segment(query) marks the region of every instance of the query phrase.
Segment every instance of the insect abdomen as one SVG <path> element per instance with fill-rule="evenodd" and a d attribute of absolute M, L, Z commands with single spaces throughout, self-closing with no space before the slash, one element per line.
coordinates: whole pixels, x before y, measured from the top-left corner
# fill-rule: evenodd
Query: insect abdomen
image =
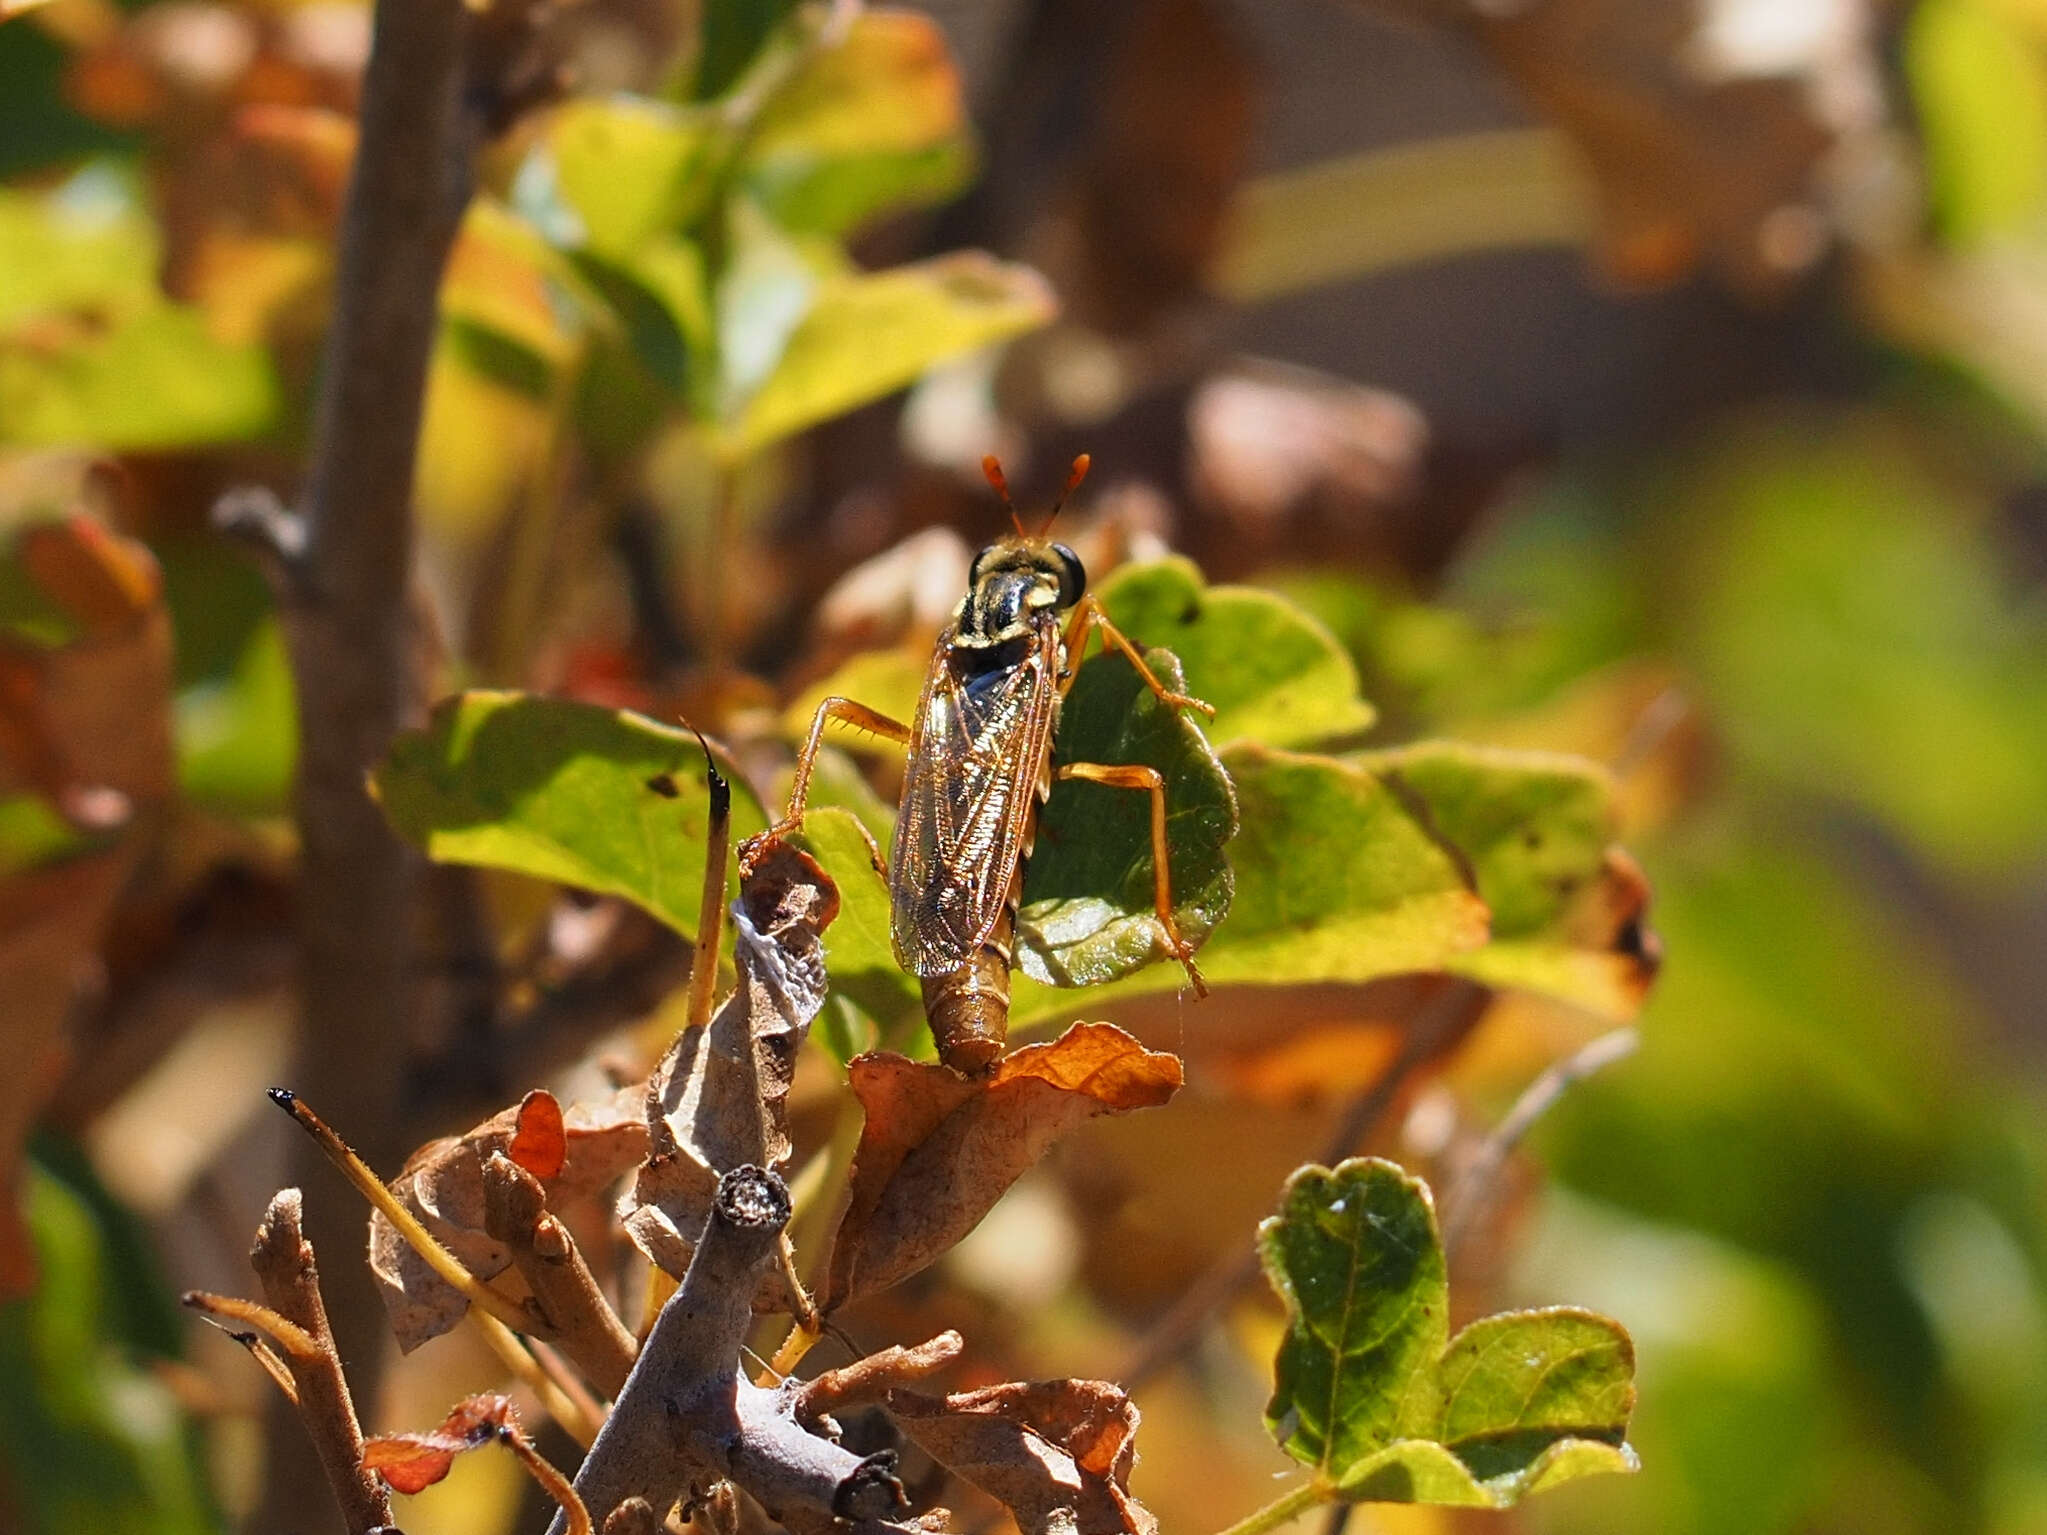
<path fill-rule="evenodd" d="M 989 1070 L 1002 1053 L 1006 1039 L 1010 999 L 1009 991 L 1014 923 L 1013 908 L 1006 906 L 994 929 L 959 969 L 920 980 L 923 1003 L 940 1059 L 965 1075 L 976 1076 Z"/>

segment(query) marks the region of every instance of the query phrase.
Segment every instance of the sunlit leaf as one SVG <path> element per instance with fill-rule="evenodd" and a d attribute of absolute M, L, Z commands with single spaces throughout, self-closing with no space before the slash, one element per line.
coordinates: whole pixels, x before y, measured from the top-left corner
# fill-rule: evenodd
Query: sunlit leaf
<path fill-rule="evenodd" d="M 838 917 L 824 933 L 827 961 L 833 992 L 849 998 L 890 1031 L 921 1017 L 917 983 L 896 965 L 891 944 L 889 895 L 882 877 L 874 868 L 868 846 L 851 811 L 822 804 L 808 812 L 800 839 L 838 887 L 841 905 Z"/>
<path fill-rule="evenodd" d="M 1099 594 L 1114 623 L 1139 644 L 1170 648 L 1185 667 L 1189 691 L 1215 707 L 1217 716 L 1205 727 L 1211 739 L 1223 745 L 1243 738 L 1291 748 L 1362 733 L 1373 723 L 1374 711 L 1359 695 L 1357 668 L 1333 636 L 1305 612 L 1275 593 L 1247 587 L 1206 585 L 1191 562 L 1178 558 L 1119 568 L 1100 585 Z"/>
<path fill-rule="evenodd" d="M 197 311 L 166 304 L 121 315 L 53 314 L 16 325 L 0 336 L 0 443 L 23 445 L 79 444 L 128 449 L 162 448 L 241 440 L 257 436 L 270 424 L 277 409 L 277 390 L 268 359 L 259 348 L 216 340 Z"/>
<path fill-rule="evenodd" d="M 1974 0 L 1927 0 L 1911 9 L 1904 31 L 1903 62 L 1910 78 L 1928 172 L 1931 201 L 1945 233 L 1960 245 L 2019 232 L 2038 216 L 2047 195 L 2047 61 L 2013 16 L 2016 7 Z"/>
<path fill-rule="evenodd" d="M 474 691 L 441 702 L 426 729 L 401 735 L 373 777 L 376 790 L 392 825 L 436 860 L 507 869 L 631 900 L 688 936 L 696 931 L 703 877 L 708 800 L 704 754 L 693 734 L 622 710 L 510 692 Z M 734 765 L 720 758 L 720 769 L 732 784 L 734 836 L 749 835 L 766 821 Z"/>
<path fill-rule="evenodd" d="M 1017 960 L 1026 976 L 1057 986 L 1088 986 L 1113 981 L 1166 958 L 1156 907 L 1149 793 L 1081 781 L 1060 782 L 1040 814 L 1037 844 L 1026 874 L 1018 925 Z M 1062 709 L 1054 759 L 1059 763 L 1142 764 L 1155 768 L 1164 780 L 1175 919 L 1184 940 L 1201 946 L 1229 910 L 1233 883 L 1225 847 L 1237 830 L 1237 808 L 1228 777 L 1194 722 L 1158 700 L 1120 653 L 1084 665 Z M 1176 691 L 1185 686 L 1173 655 L 1154 650 L 1147 659 L 1163 684 Z"/>
<path fill-rule="evenodd" d="M 518 197 L 523 210 L 559 243 L 613 257 L 627 256 L 657 233 L 680 229 L 700 212 L 709 193 L 708 160 L 719 142 L 716 122 L 704 113 L 645 98 L 613 96 L 571 100 L 549 120 L 541 156 L 524 171 Z"/>
<path fill-rule="evenodd" d="M 875 273 L 849 274 L 827 280 L 819 287 L 772 370 L 728 424 L 722 436 L 725 452 L 739 458 L 831 417 L 904 387 L 940 362 L 1038 327 L 1050 319 L 1056 307 L 1050 290 L 1035 272 L 976 253 L 958 253 Z"/>
<path fill-rule="evenodd" d="M 1447 1272 L 1428 1189 L 1391 1162 L 1360 1157 L 1332 1169 L 1304 1167 L 1287 1184 L 1279 1214 L 1260 1226 L 1260 1249 L 1268 1275 L 1291 1312 L 1266 1421 L 1288 1453 L 1311 1467 L 1332 1496 L 1350 1500 L 1509 1506 L 1526 1494 L 1583 1475 L 1636 1469 L 1625 1435 L 1634 1400 L 1632 1343 L 1620 1325 L 1590 1312 L 1563 1307 L 1488 1316 L 1450 1337 Z"/>
<path fill-rule="evenodd" d="M 1351 759 L 1413 798 L 1418 815 L 1469 865 L 1479 894 L 1491 911 L 1490 939 L 1483 947 L 1449 959 L 1448 968 L 1494 986 L 1511 986 L 1561 998 L 1618 1020 L 1634 1017 L 1656 972 L 1656 950 L 1642 923 L 1648 887 L 1632 863 L 1614 848 L 1616 784 L 1599 764 L 1566 755 L 1478 748 L 1447 742 L 1425 742 L 1409 747 L 1359 754 Z"/>
<path fill-rule="evenodd" d="M 129 180 L 106 165 L 88 167 L 50 193 L 0 188 L 0 332 L 33 315 L 79 307 L 104 310 L 150 303 L 158 299 L 157 270 L 160 254 L 156 232 Z"/>
<path fill-rule="evenodd" d="M 713 299 L 720 365 L 717 408 L 722 418 L 739 418 L 784 362 L 792 341 L 812 309 L 824 280 L 843 266 L 843 258 L 824 243 L 795 239 L 748 197 L 733 198 L 727 212 L 727 256 L 717 282 Z"/>
<path fill-rule="evenodd" d="M 930 18 L 915 12 L 881 9 L 858 14 L 837 46 L 816 52 L 763 110 L 746 145 L 742 171 L 755 194 L 779 222 L 790 228 L 836 234 L 889 207 L 935 201 L 958 189 L 972 168 L 960 82 L 942 32 Z"/>

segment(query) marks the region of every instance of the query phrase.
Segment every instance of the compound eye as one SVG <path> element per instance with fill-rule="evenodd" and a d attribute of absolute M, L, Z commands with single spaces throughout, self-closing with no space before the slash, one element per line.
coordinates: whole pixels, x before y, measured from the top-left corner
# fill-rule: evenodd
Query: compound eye
<path fill-rule="evenodd" d="M 1079 602 L 1086 588 L 1087 579 L 1084 565 L 1075 552 L 1065 544 L 1053 544 L 1052 551 L 1060 563 L 1060 596 L 1059 605 L 1062 609 L 1071 608 Z"/>
<path fill-rule="evenodd" d="M 983 548 L 976 554 L 971 562 L 967 578 L 967 589 L 972 592 L 978 588 L 984 567 L 990 555 L 995 552 L 993 546 Z"/>

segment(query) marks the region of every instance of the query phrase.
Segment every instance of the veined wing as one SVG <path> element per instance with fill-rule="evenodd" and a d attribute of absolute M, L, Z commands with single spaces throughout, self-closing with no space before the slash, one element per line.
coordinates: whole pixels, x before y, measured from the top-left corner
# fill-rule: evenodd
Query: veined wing
<path fill-rule="evenodd" d="M 899 963 L 921 977 L 956 971 L 989 934 L 1002 912 L 1017 867 L 1057 708 L 1057 630 L 1050 624 L 1015 662 L 974 673 L 975 655 L 942 640 L 913 725 L 905 784 L 889 860 L 892 938 Z"/>

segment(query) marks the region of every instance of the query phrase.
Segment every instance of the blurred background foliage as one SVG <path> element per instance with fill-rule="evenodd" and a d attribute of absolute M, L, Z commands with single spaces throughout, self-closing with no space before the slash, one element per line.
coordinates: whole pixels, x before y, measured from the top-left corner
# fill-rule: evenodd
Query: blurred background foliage
<path fill-rule="evenodd" d="M 1377 716 L 1358 746 L 1425 736 L 1578 753 L 1609 765 L 1668 958 L 1633 1059 L 1572 1091 L 1538 1131 L 1505 1210 L 1456 1265 L 1469 1310 L 1571 1299 L 1620 1317 L 1641 1347 L 1640 1477 L 1591 1481 L 1505 1516 L 1360 1509 L 1357 1531 L 2047 1531 L 2047 100 L 2047 7 L 2034 0 L 964 0 L 858 13 L 760 0 L 583 0 L 550 19 L 576 87 L 493 142 L 446 280 L 417 490 L 433 685 L 514 684 L 714 723 L 770 785 L 792 706 L 855 653 L 883 679 L 927 642 L 994 521 L 972 468 L 992 448 L 1033 488 L 1086 448 L 1099 468 L 1074 536 L 1095 568 L 1164 549 L 1295 597 L 1350 651 Z M 255 1106 L 284 1061 L 289 1017 L 291 680 L 264 582 L 206 523 L 230 485 L 297 483 L 368 19 L 342 0 L 0 1 L 0 598 L 0 985 L 8 999 L 0 1170 L 16 1182 L 0 1265 L 0 1525 L 39 1530 L 228 1528 L 259 1482 L 253 1371 L 162 1318 L 167 1281 L 224 1288 L 282 1153 Z M 1022 1185 L 937 1275 L 895 1294 L 862 1333 L 974 1321 L 1016 1374 L 1111 1373 L 1178 1289 L 1235 1246 L 1389 1052 L 1404 1013 L 1327 992 L 1252 1005 L 1231 994 L 1131 1016 L 1189 1055 L 1192 1091 L 1165 1113 L 1091 1133 Z M 1208 1529 L 1265 1500 L 1281 1460 L 1258 1426 L 1278 1312 L 1259 1295 L 1147 1385 L 1138 1491 L 1173 1529 Z M 1596 1020 L 1508 994 L 1379 1140 L 1411 1166 L 1436 1166 Z M 543 889 L 486 881 L 487 930 L 429 923 L 436 992 L 459 995 L 475 958 L 543 974 L 562 929 Z M 481 1458 L 406 1513 L 412 1532 L 513 1528 L 513 1474 Z M 489 1370 L 449 1338 L 392 1377 L 378 1420 L 427 1423 Z M 419 1133 L 463 1124 L 476 1084 L 422 1069 Z M 856 813 L 875 791 L 841 758 L 824 771 Z M 417 1041 L 423 1061 L 461 1064 L 460 1030 Z"/>

